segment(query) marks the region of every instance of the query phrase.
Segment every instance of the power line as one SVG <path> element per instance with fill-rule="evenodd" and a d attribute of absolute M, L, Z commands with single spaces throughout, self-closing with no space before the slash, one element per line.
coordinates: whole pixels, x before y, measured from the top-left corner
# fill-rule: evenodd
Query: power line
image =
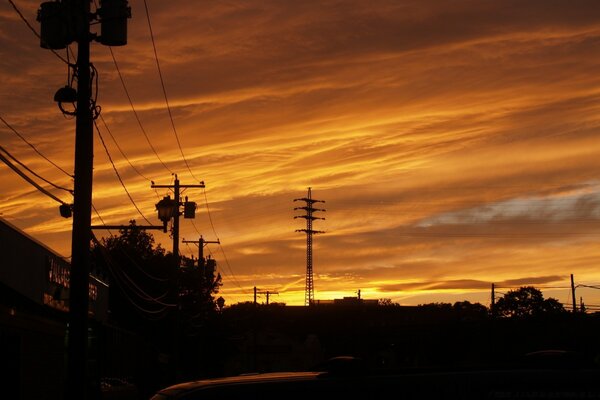
<path fill-rule="evenodd" d="M 141 131 L 146 139 L 149 146 L 157 158 L 164 168 L 172 174 L 174 173 L 165 163 L 160 157 L 158 153 L 152 144 L 148 135 L 142 124 L 138 114 L 135 108 L 131 97 L 127 88 L 116 59 L 113 52 L 111 47 L 108 47 L 114 64 L 121 83 L 124 90 L 132 111 L 139 126 Z"/>
<path fill-rule="evenodd" d="M 220 242 L 218 235 L 215 229 L 210 210 L 208 203 L 207 195 L 205 189 L 203 189 L 203 193 L 205 201 L 207 212 L 212 230 L 215 237 L 219 243 L 219 249 L 220 249 L 232 278 L 235 284 L 241 289 L 244 294 L 248 294 L 248 292 L 240 285 L 235 276 L 231 267 L 223 246 Z"/>
<path fill-rule="evenodd" d="M 5 157 L 0 153 L 0 161 L 2 161 L 21 177 L 33 186 L 38 190 L 47 196 L 51 198 L 61 204 L 69 206 L 69 204 L 65 202 L 48 191 L 42 187 L 25 174 L 20 170 Z"/>
<path fill-rule="evenodd" d="M 8 1 L 19 16 L 22 20 L 38 39 L 42 42 L 43 40 L 38 32 L 32 26 L 12 0 L 8 0 Z M 68 65 L 70 65 L 69 61 L 68 61 L 54 50 L 55 49 L 49 49 L 51 52 L 63 62 Z"/>
<path fill-rule="evenodd" d="M 1 121 L 15 134 L 23 141 L 28 145 L 39 155 L 55 167 L 61 171 L 66 175 L 72 178 L 73 178 L 73 175 L 67 172 L 48 158 L 43 154 L 31 143 L 24 137 L 14 128 L 5 120 L 0 116 L 0 121 Z"/>
<path fill-rule="evenodd" d="M 119 269 L 114 268 L 111 261 L 107 251 L 98 240 L 92 232 L 92 239 L 96 245 L 98 245 L 101 253 L 107 264 L 109 271 L 113 276 L 116 283 L 125 298 L 134 308 L 141 315 L 145 317 L 152 316 L 151 320 L 152 319 L 159 319 L 163 318 L 167 315 L 162 313 L 172 308 L 166 305 L 157 310 L 150 310 L 141 306 L 135 301 L 133 300 L 127 292 L 123 284 L 117 276 L 115 271 Z M 164 314 L 161 316 L 157 315 Z"/>
<path fill-rule="evenodd" d="M 4 152 L 10 158 L 17 163 L 27 170 L 29 172 L 38 178 L 54 187 L 54 188 L 62 190 L 67 192 L 71 194 L 73 194 L 73 190 L 66 188 L 65 188 L 54 183 L 41 176 L 31 169 L 26 165 L 20 161 L 6 150 L 4 147 L 0 146 L 0 151 Z"/>
<path fill-rule="evenodd" d="M 100 118 L 106 130 L 109 134 L 111 138 L 121 154 L 125 159 L 132 169 L 140 176 L 146 180 L 151 182 L 152 180 L 147 177 L 138 170 L 131 162 L 118 143 L 112 133 L 102 115 L 100 115 Z"/>
<path fill-rule="evenodd" d="M 148 224 L 153 225 L 145 216 L 141 211 L 133 199 L 130 193 L 127 189 L 114 163 L 112 158 L 99 129 L 96 122 L 94 120 L 94 125 L 103 146 L 111 164 L 116 175 L 121 185 L 125 191 L 129 199 L 137 211 Z"/>
<path fill-rule="evenodd" d="M 146 0 L 144 0 L 144 4 L 147 18 L 148 25 L 154 53 L 156 63 L 160 80 L 163 93 L 166 105 L 172 128 L 182 157 L 185 164 L 190 174 L 194 180 L 199 181 L 199 180 L 193 173 L 184 154 L 176 128 L 169 103 L 165 85 L 160 65 L 156 47 L 149 12 Z"/>

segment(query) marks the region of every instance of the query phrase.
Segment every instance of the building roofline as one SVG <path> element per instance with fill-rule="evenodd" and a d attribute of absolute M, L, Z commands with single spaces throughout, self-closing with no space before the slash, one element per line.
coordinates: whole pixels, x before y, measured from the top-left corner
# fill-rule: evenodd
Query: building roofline
<path fill-rule="evenodd" d="M 32 236 L 16 226 L 4 218 L 0 217 L 0 222 L 16 232 L 21 235 L 25 237 L 36 244 L 42 247 L 46 250 L 50 252 L 54 255 L 62 259 L 70 264 L 68 258 L 60 254 L 55 250 L 51 248 L 47 245 Z"/>

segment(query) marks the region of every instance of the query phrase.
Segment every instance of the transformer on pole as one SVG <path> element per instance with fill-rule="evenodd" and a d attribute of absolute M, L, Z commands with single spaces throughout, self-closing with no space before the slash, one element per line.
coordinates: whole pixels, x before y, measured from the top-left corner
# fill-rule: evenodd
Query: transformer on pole
<path fill-rule="evenodd" d="M 312 237 L 313 234 L 326 233 L 323 231 L 312 230 L 312 221 L 319 219 L 326 219 L 322 217 L 315 217 L 312 213 L 320 211 L 327 211 L 323 209 L 314 208 L 313 205 L 318 202 L 325 203 L 325 201 L 313 199 L 311 189 L 309 186 L 307 197 L 303 198 L 294 199 L 294 201 L 302 201 L 306 203 L 306 206 L 293 208 L 296 210 L 306 210 L 306 215 L 294 216 L 294 219 L 298 218 L 302 218 L 306 219 L 306 229 L 300 229 L 295 232 L 306 232 L 306 241 L 307 247 L 306 252 L 306 274 L 305 297 L 305 305 L 309 306 L 313 304 L 314 298 L 313 266 Z"/>

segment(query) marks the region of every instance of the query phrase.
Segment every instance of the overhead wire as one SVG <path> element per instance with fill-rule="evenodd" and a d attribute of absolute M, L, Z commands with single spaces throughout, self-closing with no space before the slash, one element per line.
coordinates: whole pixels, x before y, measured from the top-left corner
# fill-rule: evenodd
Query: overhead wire
<path fill-rule="evenodd" d="M 152 180 L 147 177 L 138 170 L 132 163 L 128 157 L 124 152 L 118 143 L 111 131 L 102 115 L 100 113 L 100 119 L 102 122 L 106 130 L 109 134 L 115 145 L 121 154 L 133 170 L 140 176 L 146 180 L 150 182 L 152 182 Z"/>
<path fill-rule="evenodd" d="M 66 175 L 72 178 L 75 177 L 71 174 L 70 174 L 47 157 L 43 154 L 30 142 L 22 135 L 0 115 L 0 121 L 7 127 L 24 142 L 29 146 L 40 156 L 55 167 Z"/>
<path fill-rule="evenodd" d="M 73 194 L 74 190 L 66 188 L 58 185 L 52 182 L 38 174 L 22 162 L 20 161 L 4 148 L 5 147 L 0 146 L 0 151 L 4 152 L 7 156 L 22 167 L 24 168 L 33 175 L 50 185 L 57 189 L 65 191 L 71 194 Z"/>
<path fill-rule="evenodd" d="M 229 262 L 228 258 L 225 252 L 224 248 L 220 242 L 220 240 L 216 231 L 214 225 L 210 211 L 208 200 L 205 187 L 203 189 L 203 193 L 207 210 L 207 213 L 213 233 L 215 237 L 219 243 L 219 249 L 220 249 L 232 278 L 235 284 L 241 289 L 244 294 L 249 294 L 240 284 L 237 280 Z"/>
<path fill-rule="evenodd" d="M 158 56 L 153 32 L 152 27 L 151 20 L 146 0 L 144 0 L 144 5 L 152 44 L 156 63 L 159 76 L 164 97 L 172 129 L 176 139 L 177 144 L 181 154 L 183 160 L 190 174 L 194 180 L 199 181 L 199 180 L 193 173 L 186 158 L 181 145 L 180 140 L 174 121 L 171 109 L 169 102 L 163 77 Z"/>
<path fill-rule="evenodd" d="M 141 217 L 150 225 L 152 224 L 145 216 L 141 211 L 133 199 L 130 193 L 126 187 L 121 176 L 120 175 L 112 158 L 96 122 L 94 120 L 94 125 L 103 146 L 111 164 L 114 171 L 121 185 L 125 191 L 130 201 L 133 205 Z"/>
<path fill-rule="evenodd" d="M 168 295 L 168 290 L 162 294 L 155 297 L 149 294 L 136 283 L 122 268 L 116 270 L 126 278 L 125 282 L 131 289 L 133 287 L 132 292 L 142 299 L 149 302 L 153 302 L 164 306 L 171 307 L 175 307 L 176 304 L 165 303 L 160 301 Z M 106 250 L 103 244 L 98 241 L 97 244 Z M 110 258 L 110 255 L 107 251 L 107 253 Z"/>
<path fill-rule="evenodd" d="M 17 167 L 13 164 L 5 157 L 0 153 L 0 161 L 2 161 L 8 166 L 16 173 L 33 186 L 39 191 L 59 203 L 63 205 L 69 206 L 69 204 L 60 199 L 38 184 L 34 181 Z"/>
<path fill-rule="evenodd" d="M 142 123 L 134 105 L 133 102 L 122 75 L 112 48 L 110 46 L 108 47 L 120 81 L 130 105 L 132 111 L 134 115 L 138 125 L 148 144 L 150 148 L 164 168 L 172 174 L 174 173 L 168 166 L 161 158 L 152 143 Z"/>
<path fill-rule="evenodd" d="M 116 274 L 116 270 L 114 267 L 106 249 L 98 240 L 92 232 L 92 239 L 94 243 L 98 245 L 103 256 L 107 264 L 109 271 L 113 276 L 118 287 L 125 298 L 134 308 L 140 314 L 145 317 L 147 317 L 150 315 L 154 318 L 151 319 L 160 319 L 166 316 L 165 312 L 173 308 L 166 305 L 157 310 L 151 310 L 144 307 L 138 304 L 128 293 L 124 287 L 122 282 L 117 278 Z M 160 314 L 164 314 L 160 317 L 156 317 Z"/>
<path fill-rule="evenodd" d="M 21 19 L 27 26 L 36 37 L 42 42 L 43 40 L 40 35 L 34 27 L 32 26 L 13 1 L 14 0 L 8 0 L 8 1 L 19 16 Z M 68 60 L 67 60 L 59 54 L 53 49 L 49 49 L 53 54 L 63 62 L 68 65 L 70 64 Z"/>

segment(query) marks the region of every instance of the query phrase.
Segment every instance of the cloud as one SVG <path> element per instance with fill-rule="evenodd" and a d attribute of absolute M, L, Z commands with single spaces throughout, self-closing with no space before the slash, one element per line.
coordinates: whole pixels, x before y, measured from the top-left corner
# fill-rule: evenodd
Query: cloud
<path fill-rule="evenodd" d="M 207 213 L 202 190 L 184 193 L 201 206 L 195 226 L 183 220 L 181 236 L 192 239 L 199 234 L 221 238 L 230 266 L 217 248 L 212 248 L 226 277 L 223 294 L 241 300 L 254 285 L 290 291 L 279 295 L 282 301 L 303 303 L 304 236 L 293 231 L 302 227 L 302 221 L 294 220 L 293 201 L 312 185 L 315 197 L 327 200 L 326 220 L 314 224 L 328 233 L 315 237 L 316 288 L 328 296 L 351 295 L 359 286 L 373 297 L 384 292 L 396 298 L 411 296 L 407 289 L 401 294 L 387 291 L 399 284 L 409 289 L 472 294 L 490 282 L 510 281 L 526 269 L 532 277 L 557 277 L 573 271 L 584 279 L 596 280 L 598 209 L 598 154 L 599 104 L 597 1 L 581 1 L 575 6 L 557 1 L 376 1 L 371 3 L 340 1 L 229 1 L 195 5 L 182 2 L 149 2 L 157 49 L 178 136 L 173 133 L 160 85 L 142 1 L 133 0 L 128 46 L 112 49 L 146 134 L 161 160 L 154 154 L 134 117 L 108 49 L 93 43 L 92 59 L 99 72 L 99 101 L 104 117 L 121 149 L 144 176 L 158 183 L 169 183 L 175 171 L 184 184 L 192 182 L 176 142 L 178 138 L 194 174 L 206 182 L 211 219 Z M 52 100 L 54 92 L 67 81 L 67 68 L 40 44 L 6 3 L 0 10 L 0 114 L 50 158 L 69 171 L 73 171 L 74 121 L 63 119 Z M 70 252 L 69 221 L 59 218 L 55 204 L 33 190 L 5 167 L 0 170 L 2 215 L 66 255 Z M 141 219 L 123 191 L 96 136 L 94 164 L 94 204 L 107 224 L 127 223 L 130 218 Z M 128 164 L 100 122 L 102 134 L 128 190 L 146 217 L 157 223 L 153 204 L 168 191 L 152 191 L 150 183 Z M 69 188 L 73 181 L 37 156 L 9 130 L 0 125 L 1 144 L 45 177 Z M 38 3 L 22 0 L 19 5 L 33 25 Z M 156 231 L 157 240 L 170 249 L 170 237 Z M 244 290 L 236 286 L 229 267 Z"/>

